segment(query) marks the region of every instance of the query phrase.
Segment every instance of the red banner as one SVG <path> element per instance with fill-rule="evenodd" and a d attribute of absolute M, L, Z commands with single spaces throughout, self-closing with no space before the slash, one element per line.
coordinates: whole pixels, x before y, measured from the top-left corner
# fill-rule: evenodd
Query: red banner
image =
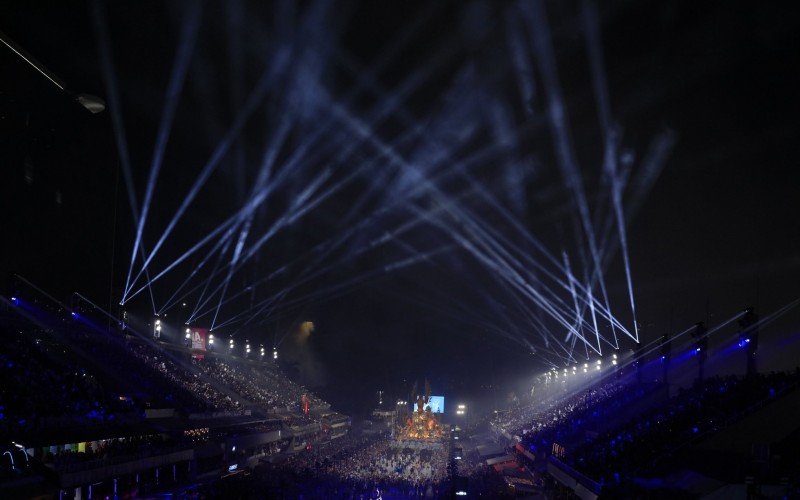
<path fill-rule="evenodd" d="M 208 330 L 204 328 L 190 328 L 191 340 L 191 345 L 192 349 L 206 351 L 206 343 L 208 335 Z"/>

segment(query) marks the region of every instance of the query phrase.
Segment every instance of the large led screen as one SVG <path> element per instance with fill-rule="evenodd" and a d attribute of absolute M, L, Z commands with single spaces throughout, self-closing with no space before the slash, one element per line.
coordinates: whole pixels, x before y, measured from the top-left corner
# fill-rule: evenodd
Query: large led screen
<path fill-rule="evenodd" d="M 444 396 L 431 396 L 429 401 L 426 406 L 431 408 L 431 412 L 436 413 L 444 413 Z M 414 411 L 417 411 L 417 405 L 418 404 L 414 403 Z"/>

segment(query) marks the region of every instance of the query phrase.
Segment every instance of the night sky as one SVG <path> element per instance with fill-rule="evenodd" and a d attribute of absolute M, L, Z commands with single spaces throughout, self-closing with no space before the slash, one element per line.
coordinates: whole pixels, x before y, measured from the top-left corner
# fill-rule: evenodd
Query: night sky
<path fill-rule="evenodd" d="M 2 2 L 0 29 L 66 82 L 71 90 L 102 96 L 110 109 L 92 116 L 8 50 L 0 45 L 0 202 L 3 240 L 0 273 L 9 288 L 16 272 L 62 299 L 75 291 L 115 308 L 123 293 L 136 232 L 111 111 L 119 111 L 124 126 L 136 201 L 142 204 L 176 51 L 195 14 L 200 19 L 142 240 L 150 251 L 268 67 L 284 49 L 289 65 L 263 97 L 152 263 L 154 275 L 243 206 L 256 183 L 266 145 L 283 130 L 270 182 L 283 181 L 253 215 L 245 249 L 288 211 L 312 202 L 302 194 L 322 174 L 324 187 L 346 183 L 312 210 L 282 228 L 231 277 L 226 293 L 230 296 L 278 271 L 273 277 L 221 307 L 217 322 L 247 310 L 265 297 L 287 290 L 275 307 L 243 314 L 251 322 L 220 330 L 268 346 L 280 339 L 287 369 L 334 402 L 356 411 L 369 406 L 378 388 L 401 394 L 416 379 L 430 378 L 435 393 L 472 394 L 489 384 L 520 379 L 548 368 L 548 361 L 508 336 L 538 336 L 508 290 L 450 234 L 453 220 L 419 221 L 387 244 L 375 241 L 426 211 L 436 214 L 442 200 L 413 190 L 423 182 L 382 158 L 353 130 L 337 121 L 337 104 L 364 122 L 417 75 L 422 75 L 391 114 L 375 123 L 369 133 L 417 165 L 438 154 L 426 138 L 459 145 L 448 160 L 424 170 L 426 176 L 526 253 L 534 254 L 516 230 L 480 197 L 480 186 L 559 258 L 567 251 L 575 271 L 581 261 L 572 196 L 559 172 L 554 136 L 546 121 L 546 93 L 526 30 L 525 2 L 217 2 Z M 613 118 L 620 134 L 620 156 L 630 160 L 634 178 L 656 136 L 670 136 L 675 142 L 651 189 L 626 192 L 627 237 L 638 319 L 645 341 L 708 319 L 712 325 L 751 304 L 766 315 L 800 296 L 800 106 L 800 15 L 764 2 L 598 2 L 603 62 Z M 573 146 L 595 222 L 604 220 L 610 197 L 602 172 L 603 147 L 580 2 L 545 2 Z M 604 269 L 614 315 L 625 325 L 632 325 L 622 258 L 615 251 Z M 213 246 L 212 242 L 153 285 L 154 300 L 160 308 Z M 523 98 L 509 45 L 520 29 L 535 83 L 531 100 Z M 474 163 L 470 179 L 446 174 L 447 166 L 497 146 L 510 129 L 515 144 Z M 106 28 L 119 97 L 116 109 L 103 70 L 98 20 Z M 304 141 L 329 124 L 307 161 L 286 165 Z M 796 309 L 766 331 L 777 338 L 797 331 L 800 314 Z M 219 259 L 214 253 L 196 279 L 207 277 L 213 265 L 223 269 L 235 252 L 235 236 Z M 143 318 L 153 315 L 147 291 L 130 300 L 128 309 Z M 308 339 L 296 335 L 297 324 L 310 319 L 317 327 Z M 183 323 L 188 312 L 178 304 L 167 316 Z M 559 324 L 544 321 L 556 339 L 567 335 Z M 322 255 L 315 250 L 341 238 L 341 243 Z M 214 312 L 192 324 L 208 327 Z M 185 300 L 191 310 L 198 301 L 196 293 Z"/>

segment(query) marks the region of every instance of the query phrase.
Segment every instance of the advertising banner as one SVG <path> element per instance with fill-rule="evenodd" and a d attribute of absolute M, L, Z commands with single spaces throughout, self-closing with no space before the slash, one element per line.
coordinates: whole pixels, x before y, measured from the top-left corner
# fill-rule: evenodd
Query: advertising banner
<path fill-rule="evenodd" d="M 208 334 L 208 330 L 203 328 L 191 328 L 190 332 L 191 334 L 191 346 L 193 350 L 198 350 L 205 351 Z"/>

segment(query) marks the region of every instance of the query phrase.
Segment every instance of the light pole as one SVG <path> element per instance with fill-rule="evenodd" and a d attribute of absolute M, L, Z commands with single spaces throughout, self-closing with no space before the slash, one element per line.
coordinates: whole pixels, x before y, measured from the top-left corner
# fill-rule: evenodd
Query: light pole
<path fill-rule="evenodd" d="M 66 88 L 66 83 L 33 57 L 33 56 L 12 40 L 4 33 L 0 31 L 0 41 L 13 52 L 46 78 L 60 90 L 66 94 L 84 108 L 93 114 L 99 113 L 105 110 L 106 106 L 105 102 L 99 97 L 83 93 L 76 93 Z"/>

